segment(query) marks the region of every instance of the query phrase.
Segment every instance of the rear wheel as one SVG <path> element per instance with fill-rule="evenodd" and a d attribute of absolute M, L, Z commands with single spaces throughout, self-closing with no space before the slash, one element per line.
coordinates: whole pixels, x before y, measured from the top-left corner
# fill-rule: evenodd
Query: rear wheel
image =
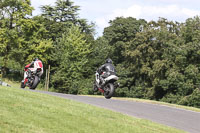
<path fill-rule="evenodd" d="M 114 85 L 112 83 L 108 83 L 104 88 L 105 92 L 104 91 L 104 95 L 106 99 L 110 99 L 114 94 Z"/>
<path fill-rule="evenodd" d="M 30 85 L 30 89 L 33 89 L 34 90 L 37 86 L 39 83 L 39 77 L 37 76 L 35 76 L 34 80 L 31 86 Z"/>

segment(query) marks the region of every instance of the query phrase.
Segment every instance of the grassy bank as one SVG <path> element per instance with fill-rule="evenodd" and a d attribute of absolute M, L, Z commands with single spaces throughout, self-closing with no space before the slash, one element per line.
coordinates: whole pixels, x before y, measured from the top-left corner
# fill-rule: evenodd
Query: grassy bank
<path fill-rule="evenodd" d="M 137 102 L 142 102 L 154 104 L 164 105 L 178 108 L 185 109 L 197 112 L 200 112 L 200 108 L 191 107 L 187 106 L 178 105 L 176 104 L 172 104 L 164 102 L 162 102 L 151 100 L 142 99 L 134 98 L 118 97 L 112 97 L 112 99 L 123 100 L 125 100 Z M 3 80 L 14 88 L 19 88 L 20 86 L 20 82 L 12 81 L 8 79 L 5 79 Z M 45 91 L 44 87 L 40 84 L 42 83 L 40 83 L 37 88 L 37 90 L 41 90 Z M 100 95 L 84 95 L 82 96 L 86 96 L 99 97 L 104 98 L 104 96 Z M 26 87 L 27 89 L 29 88 L 27 87 Z"/>
<path fill-rule="evenodd" d="M 0 93 L 1 91 L 0 100 L 0 132 L 13 133 L 17 132 L 22 133 L 85 133 L 107 133 L 111 132 L 116 133 L 167 133 L 171 132 L 175 133 L 179 133 L 184 132 L 175 129 L 158 124 L 156 124 L 146 120 L 138 119 L 134 118 L 104 109 L 81 103 L 61 98 L 38 93 L 20 89 L 16 89 L 7 87 L 0 86 Z"/>

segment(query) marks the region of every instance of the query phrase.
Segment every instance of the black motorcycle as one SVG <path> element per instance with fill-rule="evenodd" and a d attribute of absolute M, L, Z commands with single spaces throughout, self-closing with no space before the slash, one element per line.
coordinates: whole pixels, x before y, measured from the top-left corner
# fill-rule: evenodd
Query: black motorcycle
<path fill-rule="evenodd" d="M 28 80 L 27 83 L 23 83 L 26 81 L 22 80 L 21 84 L 21 88 L 25 88 L 27 86 L 31 89 L 35 90 L 34 89 L 36 88 L 40 81 L 39 75 L 38 74 L 41 70 L 41 68 L 28 68 L 27 74 L 28 76 L 27 75 Z"/>
<path fill-rule="evenodd" d="M 105 98 L 108 99 L 109 99 L 114 95 L 115 89 L 120 85 L 116 82 L 118 79 L 119 78 L 115 75 L 113 75 L 109 72 L 105 73 L 107 72 L 103 72 L 100 76 L 98 72 L 96 72 L 95 75 L 95 80 L 93 90 L 95 92 L 99 91 L 103 93 Z M 105 77 L 107 78 L 102 78 Z"/>

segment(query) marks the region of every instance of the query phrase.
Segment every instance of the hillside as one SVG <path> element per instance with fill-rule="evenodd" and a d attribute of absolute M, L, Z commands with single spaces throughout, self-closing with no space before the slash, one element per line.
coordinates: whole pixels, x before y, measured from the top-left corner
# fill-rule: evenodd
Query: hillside
<path fill-rule="evenodd" d="M 12 88 L 8 87 L 4 87 L 0 86 L 0 93 L 1 91 L 0 100 L 0 119 L 0 132 L 17 132 L 24 133 L 22 132 L 47 133 L 68 133 L 66 132 L 75 133 L 79 132 L 82 133 L 86 132 L 89 133 L 93 133 L 102 132 L 106 133 L 108 132 L 123 133 L 127 132 L 134 133 L 138 132 L 141 133 L 160 133 L 158 132 L 167 133 L 171 132 L 176 133 L 182 132 L 171 128 L 156 124 L 149 121 L 134 118 L 104 109 L 81 103 L 56 97 L 38 93 L 25 90 Z"/>

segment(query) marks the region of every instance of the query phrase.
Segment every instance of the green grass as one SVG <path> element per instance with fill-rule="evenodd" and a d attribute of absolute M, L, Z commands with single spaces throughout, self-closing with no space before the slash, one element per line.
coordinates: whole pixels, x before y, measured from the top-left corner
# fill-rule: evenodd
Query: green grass
<path fill-rule="evenodd" d="M 172 128 L 151 122 L 146 120 L 135 118 L 108 110 L 86 104 L 81 103 L 70 100 L 30 91 L 25 90 L 21 89 L 17 89 L 10 87 L 4 87 L 0 86 L 0 132 L 3 133 L 112 133 L 175 133 L 184 133 L 182 131 Z"/>
<path fill-rule="evenodd" d="M 11 86 L 11 87 L 16 88 L 20 88 L 21 84 L 21 82 L 19 81 L 14 81 L 7 79 L 9 78 L 5 78 L 2 80 Z M 37 85 L 37 90 L 45 90 L 41 83 L 39 83 L 38 87 Z M 26 87 L 27 89 L 30 87 Z"/>
<path fill-rule="evenodd" d="M 162 102 L 151 100 L 142 99 L 134 98 L 117 97 L 116 97 L 112 97 L 112 99 L 123 100 L 125 100 L 137 102 L 143 102 L 147 103 L 156 104 L 168 106 L 179 108 L 188 110 L 198 112 L 200 112 L 200 109 L 198 108 L 193 107 L 185 106 L 175 104 L 165 103 L 167 102 Z M 12 81 L 9 80 L 9 79 L 5 79 L 3 80 L 14 88 L 19 88 L 20 86 L 20 82 Z M 104 98 L 104 96 L 96 95 L 84 95 L 82 96 L 86 96 L 99 97 Z M 43 87 L 42 88 L 40 83 L 37 88 L 37 90 L 46 90 Z M 27 86 L 26 88 L 28 88 Z"/>
<path fill-rule="evenodd" d="M 19 88 L 20 86 L 20 82 L 18 81 L 12 81 L 6 78 L 5 79 L 4 77 L 3 82 L 5 82 L 10 85 L 14 88 Z"/>

